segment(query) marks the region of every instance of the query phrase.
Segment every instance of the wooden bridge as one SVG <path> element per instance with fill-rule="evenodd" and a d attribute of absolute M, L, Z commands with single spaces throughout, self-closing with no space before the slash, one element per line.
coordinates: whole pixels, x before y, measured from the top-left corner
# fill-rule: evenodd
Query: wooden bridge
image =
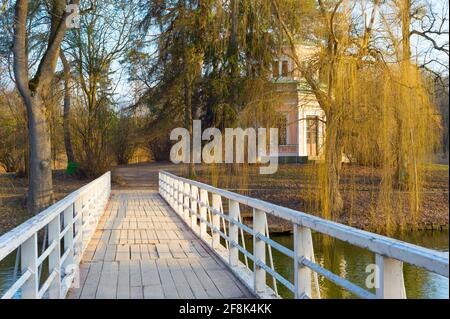
<path fill-rule="evenodd" d="M 303 213 L 178 177 L 166 172 L 159 172 L 159 191 L 143 190 L 111 191 L 111 174 L 108 173 L 77 191 L 0 238 L 0 261 L 12 254 L 16 255 L 16 269 L 13 282 L 1 298 L 78 298 L 97 299 L 230 298 L 279 298 L 278 285 L 283 285 L 298 298 L 321 298 L 318 279 L 320 275 L 362 298 L 406 298 L 402 263 L 408 263 L 449 278 L 449 260 L 448 255 L 311 216 Z M 321 233 L 371 251 L 374 255 L 375 277 L 375 289 L 363 288 L 329 271 L 315 261 L 311 232 Z M 294 230 L 294 251 L 272 240 L 268 231 L 267 214 L 292 222 Z M 293 283 L 278 273 L 273 265 L 272 248 L 292 259 L 295 277 Z M 244 224 L 240 214 L 243 209 L 253 210 L 252 224 Z M 252 249 L 247 249 L 245 237 L 253 239 Z"/>

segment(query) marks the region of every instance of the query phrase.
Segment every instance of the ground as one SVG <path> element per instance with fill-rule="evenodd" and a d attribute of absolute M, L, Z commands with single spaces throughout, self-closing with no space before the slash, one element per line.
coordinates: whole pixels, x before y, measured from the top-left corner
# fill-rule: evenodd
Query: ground
<path fill-rule="evenodd" d="M 197 167 L 196 171 L 198 180 L 236 192 L 265 200 L 277 204 L 316 215 L 321 215 L 317 203 L 314 199 L 317 195 L 317 188 L 313 180 L 312 166 L 306 165 L 280 165 L 278 173 L 274 175 L 259 175 L 257 168 L 248 168 L 237 171 L 230 171 L 225 167 Z M 373 185 L 380 181 L 378 171 L 362 167 L 344 167 L 341 187 L 346 205 L 343 213 L 335 218 L 336 221 L 363 229 L 383 233 L 381 221 L 385 220 L 385 213 L 373 207 L 374 197 L 377 193 L 377 188 Z M 419 229 L 439 229 L 448 227 L 449 219 L 448 213 L 449 209 L 448 199 L 449 193 L 449 165 L 430 165 L 427 170 L 427 181 L 423 198 L 423 207 L 418 223 Z M 27 186 L 26 179 L 6 174 L 0 174 L 0 234 L 4 233 L 30 217 L 25 209 L 25 197 Z M 178 175 L 187 176 L 187 171 L 185 167 L 164 163 L 154 163 L 117 167 L 113 169 L 113 187 L 117 189 L 137 188 L 146 189 L 157 189 L 158 183 L 158 170 L 167 170 Z M 55 174 L 54 180 L 56 197 L 58 200 L 89 181 L 68 177 L 58 170 Z M 403 225 L 406 229 L 410 227 L 409 209 L 405 203 L 408 193 L 398 192 L 395 196 L 396 209 L 393 214 L 393 219 L 396 226 Z M 288 226 L 278 220 L 272 220 L 273 231 L 289 231 Z"/>
<path fill-rule="evenodd" d="M 22 177 L 11 174 L 0 173 L 0 235 L 12 229 L 33 216 L 26 211 L 26 194 L 28 186 L 27 178 Z M 55 200 L 59 200 L 89 182 L 88 180 L 72 177 L 64 174 L 63 171 L 54 171 L 54 180 Z"/>

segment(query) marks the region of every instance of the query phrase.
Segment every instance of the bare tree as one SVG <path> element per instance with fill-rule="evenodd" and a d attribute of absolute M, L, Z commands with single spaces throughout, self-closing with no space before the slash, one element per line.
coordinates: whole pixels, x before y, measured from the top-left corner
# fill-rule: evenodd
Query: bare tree
<path fill-rule="evenodd" d="M 75 162 L 75 158 L 73 150 L 71 137 L 70 126 L 71 97 L 71 77 L 72 79 L 71 69 L 70 65 L 62 49 L 60 53 L 60 58 L 63 65 L 64 88 L 63 119 L 64 141 L 67 158 L 69 163 L 71 162 Z"/>

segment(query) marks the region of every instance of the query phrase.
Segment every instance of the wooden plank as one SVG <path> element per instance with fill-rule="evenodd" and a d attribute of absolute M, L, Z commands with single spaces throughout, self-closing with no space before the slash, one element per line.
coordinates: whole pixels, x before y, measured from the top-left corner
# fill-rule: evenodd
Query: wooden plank
<path fill-rule="evenodd" d="M 234 298 L 244 298 L 245 296 L 243 292 L 239 287 L 230 273 L 225 269 L 219 265 L 211 258 L 200 258 L 199 262 L 205 270 L 208 275 L 225 299 Z"/>
<path fill-rule="evenodd" d="M 127 244 L 128 242 L 128 230 L 124 229 L 122 229 L 120 235 L 120 244 Z"/>
<path fill-rule="evenodd" d="M 87 276 L 86 281 L 83 287 L 80 299 L 95 299 L 96 294 L 98 286 L 98 284 L 100 280 L 101 271 L 103 266 L 103 262 L 94 262 L 90 264 L 89 272 Z"/>
<path fill-rule="evenodd" d="M 209 297 L 213 299 L 219 299 L 223 298 L 222 294 L 220 292 L 199 262 L 198 259 L 186 259 L 190 265 L 192 269 L 192 270 L 196 275 L 206 292 Z"/>
<path fill-rule="evenodd" d="M 188 258 L 199 258 L 200 256 L 200 255 L 191 242 L 185 241 L 180 241 L 180 245 L 187 257 Z"/>
<path fill-rule="evenodd" d="M 140 265 L 140 261 L 138 260 L 131 260 L 130 263 L 130 286 L 133 287 L 137 287 L 142 286 L 142 282 Z"/>
<path fill-rule="evenodd" d="M 168 240 L 169 238 L 167 232 L 164 230 L 155 230 L 158 240 L 162 241 L 164 240 Z"/>
<path fill-rule="evenodd" d="M 172 242 L 168 244 L 169 248 L 169 249 L 175 259 L 187 258 L 187 257 L 182 248 L 178 242 Z"/>
<path fill-rule="evenodd" d="M 201 257 L 210 257 L 210 255 L 205 249 L 200 242 L 196 241 L 193 241 L 192 243 L 194 247 L 197 251 Z"/>
<path fill-rule="evenodd" d="M 172 258 L 172 254 L 170 252 L 169 246 L 166 244 L 156 244 L 156 248 L 158 255 L 160 259 L 165 259 Z"/>
<path fill-rule="evenodd" d="M 142 285 L 145 286 L 161 286 L 161 282 L 159 277 L 158 268 L 157 268 L 155 260 L 144 260 L 139 263 L 141 263 L 141 267 Z"/>
<path fill-rule="evenodd" d="M 128 245 L 118 245 L 116 249 L 117 249 L 116 254 L 116 260 L 119 261 L 125 261 L 130 260 L 130 246 Z"/>
<path fill-rule="evenodd" d="M 143 291 L 143 287 L 141 286 L 139 287 L 130 287 L 130 299 L 137 300 L 142 299 L 144 298 Z"/>
<path fill-rule="evenodd" d="M 109 244 L 118 245 L 120 242 L 120 232 L 122 232 L 118 229 L 114 229 L 113 231 L 112 229 L 111 236 L 109 242 Z"/>
<path fill-rule="evenodd" d="M 194 299 L 194 295 L 186 278 L 185 277 L 183 272 L 175 259 L 168 259 L 167 262 L 168 267 L 175 284 L 178 294 L 181 299 Z"/>
<path fill-rule="evenodd" d="M 149 256 L 150 254 L 150 259 L 156 259 L 158 258 L 158 254 L 157 249 L 155 244 L 148 244 L 150 245 L 146 245 L 148 250 Z"/>
<path fill-rule="evenodd" d="M 184 274 L 194 295 L 195 298 L 200 299 L 208 299 L 209 296 L 201 282 L 193 270 L 187 259 L 181 259 L 183 260 L 178 260 L 176 261 Z"/>
<path fill-rule="evenodd" d="M 82 290 L 86 282 L 91 264 L 89 263 L 82 263 L 79 268 L 80 274 L 80 286 L 75 288 L 70 289 L 70 290 L 67 297 L 69 299 L 79 299 L 81 296 Z"/>
<path fill-rule="evenodd" d="M 104 261 L 115 261 L 116 259 L 116 255 L 117 245 L 107 245 L 107 247 L 106 252 L 104 257 Z"/>
<path fill-rule="evenodd" d="M 140 245 L 134 244 L 135 245 L 130 245 L 131 253 L 131 260 L 140 260 L 141 258 L 141 254 Z"/>
<path fill-rule="evenodd" d="M 143 287 L 144 293 L 144 299 L 164 299 L 164 293 L 162 285 L 157 285 L 159 286 L 154 285 L 152 286 L 145 286 Z"/>
<path fill-rule="evenodd" d="M 96 296 L 97 299 L 115 299 L 117 296 L 117 288 L 119 268 L 118 262 L 104 262 L 103 267 Z"/>
<path fill-rule="evenodd" d="M 107 245 L 107 244 L 102 241 L 99 241 L 94 255 L 92 259 L 94 261 L 103 261 L 106 253 Z"/>
<path fill-rule="evenodd" d="M 120 261 L 119 264 L 118 285 L 117 294 L 117 298 L 120 299 L 129 299 L 130 297 L 130 266 L 129 261 Z"/>
<path fill-rule="evenodd" d="M 179 297 L 175 284 L 168 267 L 167 264 L 166 260 L 162 259 L 157 259 L 156 262 L 164 293 L 165 298 L 172 299 L 178 299 Z"/>
<path fill-rule="evenodd" d="M 129 229 L 128 232 L 128 236 L 127 243 L 130 244 L 134 244 L 135 242 L 135 230 Z"/>

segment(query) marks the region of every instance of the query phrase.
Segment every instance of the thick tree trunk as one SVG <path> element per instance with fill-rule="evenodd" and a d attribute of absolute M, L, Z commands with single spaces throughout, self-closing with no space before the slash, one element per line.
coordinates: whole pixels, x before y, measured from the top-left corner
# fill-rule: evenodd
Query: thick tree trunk
<path fill-rule="evenodd" d="M 75 158 L 74 154 L 71 140 L 70 127 L 70 120 L 71 98 L 70 83 L 71 79 L 71 75 L 70 66 L 63 52 L 61 50 L 60 57 L 63 65 L 64 79 L 64 99 L 63 120 L 64 142 L 68 162 L 75 162 Z"/>
<path fill-rule="evenodd" d="M 29 175 L 28 208 L 31 213 L 37 213 L 52 204 L 53 198 L 53 189 L 51 163 L 51 145 L 49 128 L 44 100 L 52 82 L 60 50 L 60 46 L 65 34 L 67 27 L 66 23 L 69 13 L 64 13 L 64 9 L 67 4 L 65 0 L 56 0 L 51 2 L 51 28 L 48 45 L 39 64 L 35 77 L 30 81 L 28 72 L 29 66 L 28 62 L 27 33 L 28 0 L 17 0 L 15 8 L 13 53 L 14 57 L 13 69 L 17 88 L 27 109 L 28 119 L 29 149 Z M 80 0 L 74 0 L 70 3 L 78 4 Z"/>

